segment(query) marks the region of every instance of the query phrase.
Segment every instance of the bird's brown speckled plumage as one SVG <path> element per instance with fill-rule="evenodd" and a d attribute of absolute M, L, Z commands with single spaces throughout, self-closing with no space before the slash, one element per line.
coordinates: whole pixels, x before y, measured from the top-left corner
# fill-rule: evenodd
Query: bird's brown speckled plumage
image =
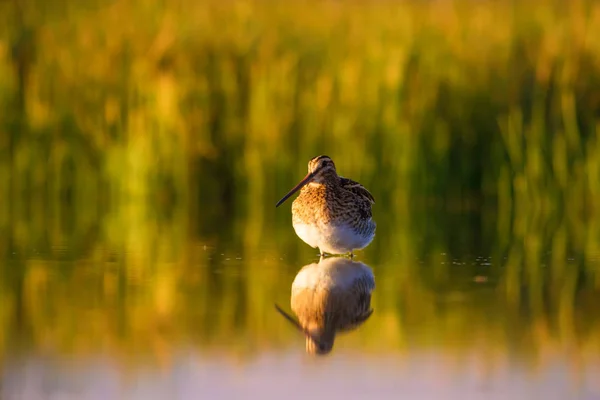
<path fill-rule="evenodd" d="M 293 224 L 297 234 L 311 246 L 320 248 L 322 254 L 326 252 L 340 254 L 363 248 L 370 243 L 374 235 L 376 225 L 372 218 L 372 205 L 375 201 L 372 195 L 360 183 L 338 175 L 333 161 L 327 156 L 319 156 L 310 160 L 308 167 L 308 174 L 300 184 L 300 194 L 294 201 L 292 205 Z M 278 205 L 298 189 L 297 185 Z"/>
<path fill-rule="evenodd" d="M 310 183 L 303 187 L 299 196 L 292 204 L 293 222 L 315 223 L 319 221 L 326 222 L 346 222 L 360 230 L 365 229 L 365 222 L 372 217 L 371 205 L 374 201 L 370 193 L 361 185 L 349 179 L 331 175 L 326 183 Z"/>

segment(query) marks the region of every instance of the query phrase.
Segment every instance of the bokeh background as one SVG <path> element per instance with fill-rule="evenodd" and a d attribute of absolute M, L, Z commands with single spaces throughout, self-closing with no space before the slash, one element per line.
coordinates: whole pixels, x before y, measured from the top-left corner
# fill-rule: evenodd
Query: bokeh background
<path fill-rule="evenodd" d="M 349 1 L 85 0 L 2 0 L 0 4 L 0 322 L 0 362 L 17 354 L 48 352 L 63 357 L 85 357 L 102 351 L 125 365 L 148 362 L 168 363 L 175 348 L 186 342 L 195 351 L 243 360 L 269 350 L 304 347 L 300 337 L 273 312 L 273 301 L 288 305 L 290 282 L 301 267 L 314 261 L 316 253 L 293 234 L 289 202 L 276 210 L 273 204 L 305 174 L 308 160 L 321 153 L 333 157 L 339 173 L 363 183 L 375 197 L 376 240 L 358 256 L 373 268 L 378 286 L 372 297 L 377 313 L 357 334 L 340 339 L 340 345 L 370 353 L 405 354 L 415 348 L 437 349 L 455 361 L 475 354 L 491 370 L 515 356 L 535 369 L 554 357 L 565 358 L 575 372 L 600 362 L 600 140 L 600 5 L 593 0 L 486 1 L 464 0 Z"/>

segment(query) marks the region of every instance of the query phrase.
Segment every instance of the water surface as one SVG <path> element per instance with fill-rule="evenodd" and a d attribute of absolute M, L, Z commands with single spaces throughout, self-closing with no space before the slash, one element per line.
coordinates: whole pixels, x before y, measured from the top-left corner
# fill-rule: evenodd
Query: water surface
<path fill-rule="evenodd" d="M 600 371 L 598 261 L 592 248 L 580 253 L 555 239 L 537 253 L 513 235 L 505 239 L 486 227 L 484 211 L 454 212 L 419 208 L 402 226 L 380 217 L 376 240 L 355 258 L 373 270 L 376 285 L 371 302 L 374 311 L 370 319 L 353 331 L 338 335 L 331 353 L 322 357 L 306 354 L 304 337 L 274 310 L 275 302 L 290 311 L 290 288 L 295 276 L 304 266 L 318 261 L 317 252 L 298 240 L 289 223 L 289 209 L 278 219 L 262 223 L 260 234 L 226 227 L 260 226 L 254 221 L 240 219 L 209 230 L 206 236 L 181 231 L 181 221 L 162 222 L 154 218 L 139 219 L 137 224 L 122 224 L 123 230 L 110 230 L 115 221 L 109 217 L 95 221 L 99 229 L 93 234 L 58 241 L 42 228 L 36 240 L 19 241 L 17 228 L 5 243 L 0 286 L 0 316 L 4 327 L 0 349 L 3 399 L 59 398 L 64 399 L 144 399 L 241 398 L 251 391 L 267 398 L 303 398 L 317 393 L 322 396 L 395 398 L 399 395 L 422 398 L 501 399 L 505 398 L 592 399 L 600 397 L 600 387 L 594 378 Z"/>

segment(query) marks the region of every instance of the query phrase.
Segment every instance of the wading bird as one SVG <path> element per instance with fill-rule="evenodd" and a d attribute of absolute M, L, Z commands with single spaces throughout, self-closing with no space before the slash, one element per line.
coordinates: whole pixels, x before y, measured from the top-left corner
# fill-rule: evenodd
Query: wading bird
<path fill-rule="evenodd" d="M 313 248 L 318 247 L 321 255 L 330 254 L 349 254 L 353 257 L 353 251 L 366 247 L 374 239 L 376 224 L 372 218 L 372 212 L 371 208 L 375 201 L 372 195 L 359 183 L 352 180 L 338 175 L 334 164 L 330 157 L 323 155 L 312 158 L 309 162 L 307 175 L 276 204 L 276 208 L 300 189 L 300 194 L 294 201 L 292 205 L 292 221 L 295 232 L 302 240 Z"/>

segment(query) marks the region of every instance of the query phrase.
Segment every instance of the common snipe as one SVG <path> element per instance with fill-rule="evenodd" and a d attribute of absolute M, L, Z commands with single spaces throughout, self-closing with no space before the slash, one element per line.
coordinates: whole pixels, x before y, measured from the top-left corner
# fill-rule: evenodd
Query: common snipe
<path fill-rule="evenodd" d="M 372 195 L 360 184 L 350 179 L 339 176 L 333 161 L 328 156 L 323 155 L 312 158 L 309 162 L 307 175 L 276 204 L 276 208 L 300 189 L 300 194 L 294 201 L 292 205 L 292 221 L 295 232 L 301 239 L 313 248 L 318 247 L 321 254 L 346 254 L 365 247 L 371 242 L 375 234 L 376 224 L 372 219 L 372 212 L 371 208 L 375 201 Z"/>
<path fill-rule="evenodd" d="M 370 317 L 373 311 L 370 305 L 371 295 L 375 287 L 375 282 L 372 270 L 365 264 L 353 261 L 347 258 L 333 257 L 329 258 L 321 258 L 320 262 L 307 265 L 298 272 L 292 284 L 290 301 L 292 310 L 298 318 L 298 322 L 276 305 L 278 311 L 306 336 L 306 351 L 311 354 L 327 354 L 332 350 L 337 333 L 350 331 L 359 327 Z"/>

